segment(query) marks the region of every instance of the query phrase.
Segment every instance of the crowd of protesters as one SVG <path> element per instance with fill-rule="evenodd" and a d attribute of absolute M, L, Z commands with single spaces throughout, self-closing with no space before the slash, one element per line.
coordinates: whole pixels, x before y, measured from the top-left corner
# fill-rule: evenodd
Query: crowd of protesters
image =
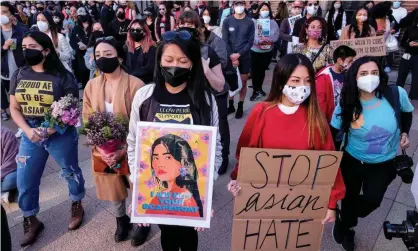
<path fill-rule="evenodd" d="M 331 194 L 323 224 L 335 221 L 332 237 L 347 250 L 355 250 L 355 228 L 359 218 L 365 217 L 379 207 L 388 186 L 397 175 L 393 162 L 399 148 L 408 148 L 413 107 L 409 101 L 418 99 L 418 8 L 408 14 L 399 1 L 375 3 L 370 0 L 354 11 L 351 19 L 344 7 L 344 1 L 332 1 L 329 11 L 322 10 L 318 1 L 281 1 L 275 11 L 267 1 L 219 1 L 219 8 L 210 8 L 206 2 L 200 0 L 195 7 L 188 1 L 153 1 L 145 10 L 140 10 L 133 1 L 1 1 L 1 117 L 4 122 L 11 118 L 20 129 L 16 135 L 2 125 L 1 182 L 2 197 L 6 202 L 16 194 L 23 217 L 24 236 L 21 247 L 31 245 L 46 226 L 38 219 L 40 183 L 47 159 L 50 154 L 62 169 L 62 177 L 67 183 L 72 203 L 68 229 L 74 231 L 82 225 L 84 213 L 82 202 L 86 192 L 83 175 L 78 162 L 78 133 L 76 127 L 70 127 L 62 134 L 51 128 L 44 130 L 40 128 L 45 116 L 44 111 L 54 102 L 70 94 L 82 103 L 82 121 L 98 111 L 119 114 L 130 121 L 127 144 L 109 155 L 97 148 L 92 149 L 92 166 L 111 165 L 121 161 L 133 171 L 135 163 L 137 121 L 155 121 L 159 107 L 184 107 L 188 118 L 176 123 L 213 126 L 218 128 L 215 163 L 216 177 L 227 172 L 229 162 L 230 136 L 228 114 L 235 113 L 236 120 L 244 117 L 244 102 L 259 102 L 250 113 L 238 142 L 237 160 L 242 147 L 308 150 L 342 150 L 344 154 Z M 115 242 L 125 241 L 129 236 L 129 231 L 134 227 L 131 241 L 133 246 L 143 245 L 150 231 L 149 223 L 132 226 L 126 207 L 126 191 L 133 184 L 131 177 L 105 175 L 95 181 L 96 189 L 109 192 L 102 199 L 112 202 L 116 223 Z M 198 250 L 198 228 L 160 225 L 162 250 Z M 347 46 L 331 47 L 330 41 L 383 36 L 388 52 L 384 57 L 357 57 L 356 51 Z M 404 47 L 396 86 L 388 85 L 388 74 L 394 66 L 394 56 Z M 239 195 L 240 185 L 237 180 L 238 164 L 232 172 L 228 190 L 235 196 Z M 264 91 L 265 74 L 272 62 L 276 63 L 270 93 Z M 408 73 L 412 72 L 412 85 L 409 94 L 403 89 Z M 44 83 L 47 87 L 36 87 L 33 82 Z M 253 91 L 247 99 L 248 88 Z M 294 23 L 289 21 L 294 17 L 298 17 Z M 39 93 L 44 94 L 42 99 L 37 98 Z"/>

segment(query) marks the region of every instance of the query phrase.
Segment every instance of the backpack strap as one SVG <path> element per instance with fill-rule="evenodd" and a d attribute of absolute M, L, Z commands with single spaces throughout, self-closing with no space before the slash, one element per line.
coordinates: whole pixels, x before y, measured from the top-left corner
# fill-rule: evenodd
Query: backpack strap
<path fill-rule="evenodd" d="M 398 125 L 399 129 L 403 128 L 402 127 L 401 122 L 401 110 L 400 97 L 399 90 L 397 85 L 388 85 L 385 90 L 383 95 L 390 104 L 394 110 L 395 111 L 395 115 Z"/>

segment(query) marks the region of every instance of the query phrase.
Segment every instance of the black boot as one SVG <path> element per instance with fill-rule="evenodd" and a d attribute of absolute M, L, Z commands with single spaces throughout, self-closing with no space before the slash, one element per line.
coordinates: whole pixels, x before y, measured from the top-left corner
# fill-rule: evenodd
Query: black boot
<path fill-rule="evenodd" d="M 124 215 L 124 216 L 116 218 L 117 226 L 116 231 L 114 235 L 115 242 L 120 242 L 126 240 L 129 235 L 129 232 L 132 227 L 132 225 L 130 222 L 130 218 L 126 215 Z"/>
<path fill-rule="evenodd" d="M 239 101 L 237 110 L 235 116 L 235 118 L 239 119 L 243 117 L 243 101 Z"/>
<path fill-rule="evenodd" d="M 229 100 L 228 113 L 229 114 L 234 113 L 236 111 L 234 105 L 234 101 L 233 100 Z"/>
<path fill-rule="evenodd" d="M 250 96 L 250 101 L 252 101 L 252 102 L 257 100 L 261 98 L 262 98 L 262 94 L 258 91 L 254 91 L 251 97 Z"/>
<path fill-rule="evenodd" d="M 139 227 L 137 224 L 135 228 L 133 231 L 132 236 L 131 245 L 135 247 L 144 244 L 149 234 L 150 230 L 151 227 Z"/>

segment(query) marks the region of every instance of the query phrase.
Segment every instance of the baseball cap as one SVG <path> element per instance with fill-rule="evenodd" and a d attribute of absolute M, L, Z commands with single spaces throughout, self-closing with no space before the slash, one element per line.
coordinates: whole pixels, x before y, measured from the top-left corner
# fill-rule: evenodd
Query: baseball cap
<path fill-rule="evenodd" d="M 78 7 L 77 14 L 79 16 L 83 16 L 87 15 L 86 9 L 82 7 L 80 7 L 79 9 Z"/>

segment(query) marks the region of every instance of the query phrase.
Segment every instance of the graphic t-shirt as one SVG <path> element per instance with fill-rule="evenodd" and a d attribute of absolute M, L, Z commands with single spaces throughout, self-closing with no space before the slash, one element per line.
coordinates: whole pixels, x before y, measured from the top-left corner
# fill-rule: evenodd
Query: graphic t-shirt
<path fill-rule="evenodd" d="M 193 119 L 190 105 L 192 102 L 188 94 L 187 87 L 179 93 L 175 94 L 169 93 L 164 85 L 163 87 L 156 85 L 154 92 L 154 97 L 156 101 L 160 104 L 155 114 L 154 121 L 157 122 L 171 123 L 182 124 L 193 124 Z"/>
<path fill-rule="evenodd" d="M 333 81 L 334 99 L 335 106 L 337 106 L 339 102 L 340 98 L 341 90 L 343 86 L 344 77 L 344 73 L 337 73 L 334 71 L 333 70 L 331 66 L 330 71 L 332 75 Z"/>
<path fill-rule="evenodd" d="M 20 105 L 22 109 L 22 113 L 25 118 L 43 118 L 48 109 L 54 101 L 58 101 L 62 97 L 68 94 L 73 94 L 74 97 L 78 98 L 79 96 L 78 86 L 73 75 L 68 72 L 66 78 L 41 72 L 34 72 L 31 67 L 24 67 L 23 69 L 17 70 L 11 78 L 10 87 L 10 95 L 14 95 L 17 101 Z"/>
<path fill-rule="evenodd" d="M 388 101 L 383 96 L 380 100 L 376 97 L 370 100 L 360 102 L 364 110 L 357 121 L 352 123 L 349 131 L 348 144 L 345 149 L 352 156 L 361 161 L 368 163 L 381 163 L 393 159 L 395 156 L 400 143 L 400 132 L 394 110 Z M 406 112 L 412 112 L 414 108 L 408 98 L 406 91 L 402 88 L 398 86 L 400 98 L 401 111 Z M 337 129 L 341 129 L 342 120 L 340 114 L 342 108 L 338 105 L 335 110 L 330 124 Z"/>

